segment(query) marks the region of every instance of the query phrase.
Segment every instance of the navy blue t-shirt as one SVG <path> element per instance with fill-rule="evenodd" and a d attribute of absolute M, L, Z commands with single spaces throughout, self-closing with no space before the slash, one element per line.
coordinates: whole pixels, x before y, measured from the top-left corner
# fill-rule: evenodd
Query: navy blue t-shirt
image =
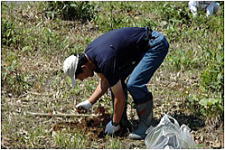
<path fill-rule="evenodd" d="M 144 49 L 140 48 L 143 44 L 143 39 L 146 38 L 147 33 L 147 28 L 131 27 L 124 27 L 126 28 L 116 29 L 108 32 L 102 35 L 89 44 L 85 51 L 85 53 L 92 61 L 96 66 L 95 72 L 104 74 L 104 75 L 107 79 L 110 85 L 111 86 L 115 85 L 121 78 L 124 78 L 124 74 L 123 71 L 130 65 L 136 61 L 140 61 L 145 51 Z"/>

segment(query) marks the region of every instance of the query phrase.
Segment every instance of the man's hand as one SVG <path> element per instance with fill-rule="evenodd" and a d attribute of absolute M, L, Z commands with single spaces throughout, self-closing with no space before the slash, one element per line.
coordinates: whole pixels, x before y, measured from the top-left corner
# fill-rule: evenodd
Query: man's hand
<path fill-rule="evenodd" d="M 120 125 L 116 125 L 116 126 L 112 124 L 112 121 L 110 121 L 106 126 L 105 133 L 108 134 L 113 134 L 120 129 Z"/>
<path fill-rule="evenodd" d="M 92 105 L 88 100 L 86 100 L 76 105 L 76 109 L 80 111 L 81 110 L 89 111 L 91 109 Z"/>

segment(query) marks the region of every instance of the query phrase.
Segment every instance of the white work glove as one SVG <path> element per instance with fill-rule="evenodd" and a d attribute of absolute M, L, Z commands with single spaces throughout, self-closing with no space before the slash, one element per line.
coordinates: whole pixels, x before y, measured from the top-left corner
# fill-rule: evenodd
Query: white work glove
<path fill-rule="evenodd" d="M 83 109 L 87 111 L 89 111 L 91 109 L 92 105 L 88 100 L 86 100 L 76 105 L 76 108 L 79 109 Z"/>
<path fill-rule="evenodd" d="M 113 124 L 112 126 L 112 121 L 110 121 L 106 126 L 105 133 L 108 134 L 113 134 L 120 129 L 120 125 L 114 126 Z"/>

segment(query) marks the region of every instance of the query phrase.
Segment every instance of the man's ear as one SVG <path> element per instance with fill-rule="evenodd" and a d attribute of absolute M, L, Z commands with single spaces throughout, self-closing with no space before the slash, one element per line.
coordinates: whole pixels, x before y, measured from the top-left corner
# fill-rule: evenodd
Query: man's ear
<path fill-rule="evenodd" d="M 82 65 L 81 68 L 82 70 L 86 70 L 88 67 L 86 65 Z"/>

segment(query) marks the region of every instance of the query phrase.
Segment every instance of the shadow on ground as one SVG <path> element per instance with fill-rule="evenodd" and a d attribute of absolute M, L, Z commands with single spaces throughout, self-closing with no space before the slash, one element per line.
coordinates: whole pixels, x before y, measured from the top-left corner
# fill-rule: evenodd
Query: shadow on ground
<path fill-rule="evenodd" d="M 190 129 L 195 131 L 201 128 L 205 127 L 205 121 L 198 116 L 192 114 L 188 115 L 183 113 L 174 112 L 176 113 L 170 115 L 177 120 L 180 125 L 184 124 L 188 126 Z"/>

